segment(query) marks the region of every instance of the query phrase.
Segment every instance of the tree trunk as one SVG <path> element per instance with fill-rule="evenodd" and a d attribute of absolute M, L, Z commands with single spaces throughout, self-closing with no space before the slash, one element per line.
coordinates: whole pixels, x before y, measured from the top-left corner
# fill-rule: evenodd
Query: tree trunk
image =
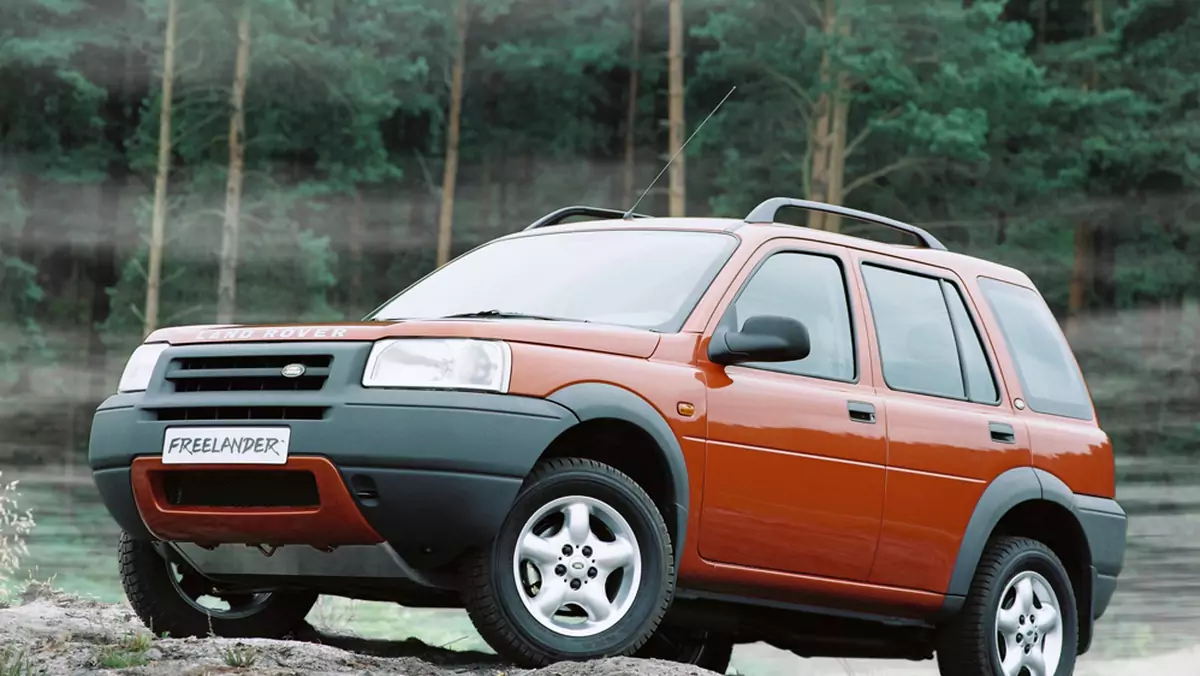
<path fill-rule="evenodd" d="M 499 160 L 500 166 L 500 175 L 498 193 L 499 191 L 498 200 L 499 221 L 502 227 L 508 228 L 510 210 L 509 169 L 508 144 L 502 140 Z"/>
<path fill-rule="evenodd" d="M 669 155 L 678 151 L 684 142 L 685 130 L 684 98 L 683 45 L 684 28 L 683 23 L 683 0 L 670 0 L 669 29 Z M 684 152 L 680 154 L 671 165 L 669 183 L 669 214 L 674 217 L 683 217 L 686 212 L 686 165 Z"/>
<path fill-rule="evenodd" d="M 236 278 L 240 221 L 240 211 L 243 182 L 245 115 L 244 105 L 249 67 L 250 47 L 250 6 L 248 0 L 243 6 L 238 25 L 238 48 L 234 83 L 231 98 L 232 109 L 229 128 L 229 163 L 219 272 L 217 322 L 227 324 L 233 321 L 236 297 Z"/>
<path fill-rule="evenodd" d="M 635 177 L 635 135 L 637 116 L 637 106 L 640 72 L 641 35 L 643 28 L 644 0 L 634 0 L 634 13 L 632 23 L 632 43 L 629 73 L 625 146 L 624 191 L 622 204 L 633 205 L 636 175 Z"/>
<path fill-rule="evenodd" d="M 1038 23 L 1036 41 L 1037 54 L 1040 55 L 1044 52 L 1045 39 L 1048 21 L 1048 8 L 1049 0 L 1040 0 L 1038 4 Z"/>
<path fill-rule="evenodd" d="M 809 142 L 811 150 L 811 166 L 809 192 L 809 200 L 825 202 L 829 199 L 831 152 L 833 142 L 831 131 L 833 124 L 833 105 L 831 92 L 833 80 L 830 48 L 827 44 L 822 53 L 819 75 L 820 94 L 815 106 Z M 835 31 L 836 19 L 836 0 L 825 0 L 822 17 L 824 38 L 830 42 Z M 825 214 L 811 210 L 808 215 L 808 227 L 816 229 L 825 229 Z"/>
<path fill-rule="evenodd" d="M 1104 35 L 1105 31 L 1103 7 L 1103 0 L 1092 0 L 1092 24 L 1093 36 L 1099 37 Z M 1093 61 L 1091 71 L 1091 81 L 1090 85 L 1093 90 L 1097 89 L 1099 85 L 1099 71 L 1096 61 Z"/>
<path fill-rule="evenodd" d="M 353 192 L 352 198 L 353 202 L 349 222 L 349 241 L 348 246 L 351 266 L 350 275 L 350 293 L 352 306 L 358 312 L 363 299 L 363 250 L 364 210 L 362 191 L 356 186 Z"/>
<path fill-rule="evenodd" d="M 849 74 L 839 70 L 836 79 L 836 88 L 834 92 L 832 119 L 832 143 L 829 153 L 828 193 L 826 202 L 833 205 L 843 205 L 843 196 L 848 122 L 850 102 L 850 81 Z M 824 229 L 834 232 L 840 231 L 840 219 L 831 213 L 824 216 Z M 848 23 L 839 28 L 840 35 L 844 38 L 848 38 L 850 34 L 850 27 Z"/>
<path fill-rule="evenodd" d="M 481 210 L 479 220 L 480 224 L 490 232 L 495 226 L 495 219 L 494 196 L 496 191 L 493 186 L 494 180 L 492 153 L 489 149 L 482 150 L 481 186 L 479 197 Z"/>
<path fill-rule="evenodd" d="M 1076 224 L 1074 235 L 1074 256 L 1068 295 L 1067 332 L 1069 338 L 1075 338 L 1079 329 L 1079 321 L 1085 305 L 1092 274 L 1092 265 L 1091 256 L 1093 248 L 1092 230 L 1088 222 L 1080 222 Z"/>
<path fill-rule="evenodd" d="M 1093 278 L 1094 238 L 1091 224 L 1085 221 L 1080 221 L 1075 225 L 1074 240 L 1074 257 L 1068 297 L 1068 306 L 1066 331 L 1070 338 L 1076 337 L 1079 330 L 1080 315 L 1083 313 Z M 1093 35 L 1099 36 L 1104 34 L 1104 26 L 1102 8 L 1102 0 L 1092 0 Z M 1093 64 L 1089 82 L 1085 87 L 1096 88 L 1098 84 L 1098 72 Z"/>
<path fill-rule="evenodd" d="M 176 22 L 177 16 L 177 0 L 168 0 L 168 13 L 166 29 L 162 82 L 158 155 L 148 268 L 148 274 L 144 318 L 144 336 L 152 333 L 158 326 L 163 245 L 166 214 L 167 186 L 169 177 L 172 139 L 171 134 Z"/>
<path fill-rule="evenodd" d="M 455 58 L 453 67 L 449 118 L 446 145 L 446 152 L 438 232 L 437 263 L 439 268 L 449 261 L 451 251 L 453 214 L 459 155 L 460 133 L 463 81 L 465 66 L 466 43 L 469 20 L 467 0 L 459 0 L 456 14 L 457 38 Z"/>

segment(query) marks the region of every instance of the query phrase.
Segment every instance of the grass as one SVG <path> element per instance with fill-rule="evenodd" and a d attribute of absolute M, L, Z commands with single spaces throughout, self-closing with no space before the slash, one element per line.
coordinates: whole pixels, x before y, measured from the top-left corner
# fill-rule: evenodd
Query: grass
<path fill-rule="evenodd" d="M 103 507 L 94 487 L 89 485 L 57 485 L 22 481 L 20 488 L 20 507 L 32 509 L 37 525 L 26 537 L 28 553 L 23 557 L 19 570 L 11 577 L 16 581 L 53 579 L 55 587 L 72 594 L 93 598 L 108 603 L 120 602 L 125 598 L 119 581 L 116 554 L 119 529 Z"/>
<path fill-rule="evenodd" d="M 93 661 L 99 667 L 109 669 L 120 669 L 143 666 L 148 663 L 147 654 L 153 644 L 153 637 L 149 633 L 130 633 L 121 638 L 118 643 L 101 647 Z"/>
<path fill-rule="evenodd" d="M 249 668 L 254 666 L 258 659 L 259 655 L 258 650 L 252 646 L 240 644 L 225 647 L 222 651 L 222 658 L 227 666 L 235 668 Z"/>
<path fill-rule="evenodd" d="M 41 669 L 35 667 L 25 647 L 7 646 L 0 650 L 0 676 L 30 676 L 43 673 Z"/>

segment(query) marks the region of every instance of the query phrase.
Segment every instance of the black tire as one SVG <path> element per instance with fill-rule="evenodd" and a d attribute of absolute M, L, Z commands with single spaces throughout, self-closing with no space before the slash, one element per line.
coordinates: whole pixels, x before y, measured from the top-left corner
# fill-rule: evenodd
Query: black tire
<path fill-rule="evenodd" d="M 957 616 L 939 631 L 937 657 L 940 673 L 944 676 L 957 676 L 968 674 L 1003 676 L 996 632 L 997 614 L 1005 600 L 1001 597 L 1010 581 L 1026 571 L 1036 573 L 1048 582 L 1059 604 L 1059 621 L 1062 629 L 1061 656 L 1053 676 L 1065 676 L 1073 673 L 1077 655 L 1078 635 L 1077 604 L 1070 579 L 1060 559 L 1045 544 L 1032 539 L 1016 537 L 996 537 L 989 542 L 979 562 L 965 605 Z M 1044 633 L 1035 632 L 1039 645 L 1045 644 Z M 1030 629 L 1044 630 L 1036 625 L 1029 625 Z M 1022 645 L 1030 640 L 1022 635 Z"/>
<path fill-rule="evenodd" d="M 231 613 L 226 618 L 221 611 L 207 613 L 197 607 L 182 592 L 166 559 L 161 556 L 152 541 L 137 540 L 122 532 L 119 545 L 120 574 L 126 596 L 135 612 L 146 627 L 155 634 L 181 637 L 282 638 L 301 624 L 317 600 L 317 595 L 308 593 L 271 593 L 266 599 L 251 605 L 245 613 Z"/>
<path fill-rule="evenodd" d="M 653 659 L 659 659 L 692 665 L 724 675 L 730 666 L 734 643 L 730 639 L 703 631 L 689 632 L 679 629 L 661 627 L 635 656 Z"/>
<path fill-rule="evenodd" d="M 529 475 L 495 539 L 483 550 L 470 557 L 464 570 L 463 601 L 470 617 L 482 637 L 501 656 L 521 666 L 535 668 L 562 661 L 576 661 L 634 654 L 653 634 L 674 597 L 675 574 L 672 547 L 665 522 L 652 500 L 631 478 L 609 466 L 587 459 L 558 457 L 541 464 Z M 637 541 L 641 565 L 640 585 L 625 615 L 609 628 L 590 636 L 567 636 L 543 625 L 526 607 L 513 574 L 513 559 L 520 531 L 538 510 L 557 499 L 569 496 L 583 496 L 604 502 L 624 517 Z"/>

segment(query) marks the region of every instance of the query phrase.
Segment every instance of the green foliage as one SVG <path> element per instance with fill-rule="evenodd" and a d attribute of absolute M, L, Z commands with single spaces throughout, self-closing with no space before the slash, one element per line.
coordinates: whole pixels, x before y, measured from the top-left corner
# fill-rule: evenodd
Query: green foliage
<path fill-rule="evenodd" d="M 42 669 L 35 667 L 27 649 L 21 646 L 11 646 L 0 647 L 0 676 L 31 676 L 44 673 Z"/>
<path fill-rule="evenodd" d="M 688 149 L 689 213 L 742 216 L 762 198 L 810 192 L 814 105 L 831 85 L 820 77 L 823 54 L 847 87 L 845 203 L 925 224 L 954 249 L 1027 269 L 1060 316 L 1066 309 L 1078 227 L 1094 230 L 1084 309 L 1097 313 L 1188 303 L 1200 296 L 1200 237 L 1194 196 L 1200 183 L 1200 0 L 1101 0 L 1105 31 L 1092 36 L 1091 2 L 1048 3 L 1044 28 L 1032 2 L 992 0 L 837 0 L 842 32 L 824 33 L 818 3 L 784 0 L 688 0 L 686 58 L 688 131 L 736 84 L 739 90 Z M 229 101 L 235 61 L 237 13 L 246 1 L 252 20 L 236 321 L 311 321 L 353 318 L 432 269 L 458 4 L 447 0 L 216 0 L 180 3 L 161 320 L 166 324 L 205 323 L 213 319 L 229 150 Z M 125 353 L 141 338 L 153 178 L 157 160 L 166 0 L 9 0 L 0 4 L 0 281 L 0 380 L 20 384 L 33 364 L 48 364 L 88 342 L 89 370 L 103 363 L 103 346 Z M 551 208 L 578 202 L 610 204 L 621 200 L 625 133 L 636 140 L 636 184 L 643 187 L 674 149 L 666 147 L 666 3 L 659 0 L 470 1 L 454 246 L 457 252 L 521 226 Z M 633 9 L 645 8 L 634 128 L 625 129 Z M 1134 378 L 1112 347 L 1080 347 L 1084 369 L 1122 383 Z M 73 331 L 85 335 L 62 351 L 47 337 Z M 651 194 L 640 210 L 661 211 L 661 195 Z"/>
<path fill-rule="evenodd" d="M 125 635 L 116 643 L 100 647 L 92 660 L 95 666 L 106 669 L 125 669 L 138 667 L 146 665 L 149 661 L 147 655 L 153 644 L 153 635 L 138 632 Z"/>
<path fill-rule="evenodd" d="M 253 667 L 258 662 L 259 653 L 256 647 L 239 644 L 225 646 L 222 650 L 222 657 L 226 665 L 232 668 L 241 669 Z"/>

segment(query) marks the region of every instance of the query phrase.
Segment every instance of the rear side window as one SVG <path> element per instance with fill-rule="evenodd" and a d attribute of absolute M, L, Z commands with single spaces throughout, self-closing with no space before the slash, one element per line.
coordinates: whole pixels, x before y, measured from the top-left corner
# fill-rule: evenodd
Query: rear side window
<path fill-rule="evenodd" d="M 747 318 L 757 315 L 775 315 L 800 320 L 808 330 L 812 346 L 810 355 L 804 359 L 792 362 L 742 365 L 794 374 L 843 381 L 853 381 L 856 377 L 854 346 L 844 273 L 838 261 L 828 256 L 793 252 L 772 254 L 754 273 L 722 318 L 722 325 L 740 330 Z"/>
<path fill-rule="evenodd" d="M 880 345 L 880 353 L 885 382 L 891 389 L 991 404 L 999 403 L 997 386 L 979 334 L 957 287 L 947 281 L 864 264 L 863 272 Z"/>
<path fill-rule="evenodd" d="M 974 402 L 992 404 L 999 404 L 999 395 L 996 383 L 977 328 L 966 308 L 961 292 L 953 285 L 943 279 L 942 286 L 953 323 L 965 380 L 967 398 Z"/>
<path fill-rule="evenodd" d="M 950 316 L 939 280 L 864 264 L 863 272 L 878 339 L 884 379 L 890 389 L 965 400 L 965 387 Z"/>
<path fill-rule="evenodd" d="M 1067 343 L 1053 315 L 1038 293 L 1029 289 L 1000 281 L 981 277 L 979 283 L 999 325 L 1014 362 L 1030 409 L 1047 414 L 1088 420 L 1092 419 L 1092 409 L 1087 389 Z"/>

